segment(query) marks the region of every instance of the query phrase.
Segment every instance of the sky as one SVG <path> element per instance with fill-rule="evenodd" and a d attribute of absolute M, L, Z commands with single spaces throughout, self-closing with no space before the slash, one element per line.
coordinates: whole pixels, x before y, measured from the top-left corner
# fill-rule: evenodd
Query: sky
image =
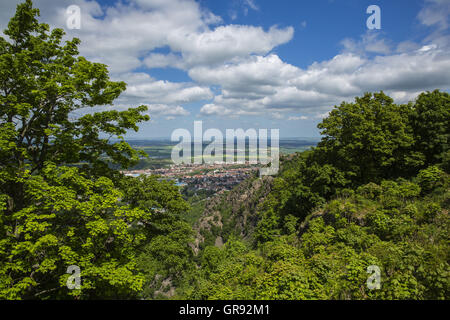
<path fill-rule="evenodd" d="M 68 39 L 74 37 L 81 38 L 80 54 L 92 61 L 108 64 L 112 80 L 125 81 L 128 85 L 126 90 L 113 106 L 98 107 L 94 110 L 125 109 L 142 105 L 148 105 L 151 121 L 141 125 L 138 133 L 130 132 L 126 138 L 169 138 L 175 129 L 183 128 L 193 132 L 194 121 L 203 121 L 203 129 L 216 128 L 223 132 L 227 129 L 280 129 L 280 138 L 295 137 L 317 137 L 321 134 L 317 126 L 332 108 L 344 101 L 350 102 L 367 92 L 384 91 L 398 103 L 413 101 L 421 91 L 439 89 L 448 91 L 450 87 L 450 0 L 229 0 L 96 0 L 35 0 L 33 4 L 41 10 L 41 21 L 66 30 Z M 19 0 L 0 0 L 0 30 L 4 30 Z M 371 17 L 366 8 L 376 4 L 380 9 L 381 29 L 369 29 L 366 22 Z M 71 4 L 80 7 L 80 29 L 69 29 L 67 22 L 75 21 L 66 11 Z M 79 110 L 75 117 L 93 110 Z"/>

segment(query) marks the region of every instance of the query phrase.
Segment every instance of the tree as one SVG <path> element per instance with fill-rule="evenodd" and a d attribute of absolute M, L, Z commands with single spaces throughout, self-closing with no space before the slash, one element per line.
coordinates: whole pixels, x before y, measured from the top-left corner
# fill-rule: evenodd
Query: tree
<path fill-rule="evenodd" d="M 164 290 L 164 282 L 176 285 L 188 273 L 195 269 L 193 261 L 193 252 L 189 244 L 194 242 L 192 227 L 182 219 L 182 214 L 189 210 L 187 203 L 183 201 L 179 188 L 171 181 L 158 181 L 159 177 L 154 175 L 148 176 L 142 175 L 138 178 L 126 177 L 120 181 L 121 189 L 123 193 L 122 201 L 128 204 L 134 209 L 146 210 L 151 207 L 152 214 L 148 221 L 144 221 L 147 234 L 146 239 L 149 242 L 138 251 L 137 266 L 145 278 L 144 289 L 139 296 L 146 298 L 154 298 L 156 293 Z"/>
<path fill-rule="evenodd" d="M 145 243 L 146 237 L 145 228 L 139 227 L 139 223 L 144 223 L 151 218 L 151 210 L 133 209 L 126 205 L 119 205 L 119 200 L 123 195 L 107 177 L 91 179 L 74 167 L 57 167 L 53 164 L 47 164 L 39 174 L 31 175 L 29 171 L 21 176 L 24 201 L 21 210 L 10 211 L 4 204 L 0 211 L 0 298 L 13 299 L 32 299 L 67 298 L 71 296 L 79 298 L 130 298 L 141 290 L 143 279 L 135 270 L 136 248 Z M 68 279 L 67 268 L 72 265 L 77 265 L 81 270 L 81 290 L 68 290 L 66 283 Z"/>
<path fill-rule="evenodd" d="M 415 148 L 423 154 L 426 160 L 426 164 L 429 165 L 440 163 L 445 158 L 445 154 L 449 152 L 450 134 L 450 94 L 446 92 L 442 92 L 436 90 L 432 92 L 421 93 L 415 101 L 413 112 L 410 117 L 415 137 Z"/>
<path fill-rule="evenodd" d="M 79 40 L 75 39 L 62 43 L 64 32 L 60 29 L 51 30 L 47 24 L 38 22 L 39 10 L 33 7 L 31 0 L 27 0 L 17 6 L 17 11 L 4 32 L 8 39 L 0 37 L 0 298 L 16 299 L 25 298 L 66 298 L 72 296 L 79 298 L 126 298 L 136 296 L 142 287 L 145 278 L 136 270 L 136 255 L 152 236 L 152 229 L 148 227 L 155 210 L 152 206 L 139 205 L 139 192 L 134 195 L 118 170 L 112 167 L 126 167 L 136 163 L 140 154 L 124 141 L 123 136 L 129 129 L 138 130 L 138 123 L 149 119 L 145 105 L 123 111 L 84 112 L 84 108 L 110 105 L 126 88 L 126 83 L 110 81 L 106 65 L 91 62 L 78 55 Z M 154 190 L 151 196 L 162 210 L 184 210 L 181 198 L 174 195 L 174 187 L 166 192 L 163 186 Z M 69 276 L 66 272 L 69 264 L 81 267 L 82 290 L 68 290 L 65 283 Z M 75 110 L 86 114 L 76 119 L 71 119 Z"/>
<path fill-rule="evenodd" d="M 322 130 L 323 139 L 319 144 L 315 155 L 320 163 L 328 163 L 343 171 L 350 177 L 354 184 L 359 185 L 385 178 L 403 174 L 423 163 L 423 159 L 413 149 L 414 139 L 408 118 L 411 112 L 411 105 L 396 105 L 391 98 L 381 92 L 372 94 L 368 93 L 355 99 L 355 103 L 343 103 L 331 111 L 330 115 L 317 126 Z"/>
<path fill-rule="evenodd" d="M 427 193 L 438 187 L 442 186 L 443 175 L 443 171 L 441 170 L 436 166 L 431 166 L 427 168 L 420 171 L 417 177 L 418 183 L 424 193 Z"/>

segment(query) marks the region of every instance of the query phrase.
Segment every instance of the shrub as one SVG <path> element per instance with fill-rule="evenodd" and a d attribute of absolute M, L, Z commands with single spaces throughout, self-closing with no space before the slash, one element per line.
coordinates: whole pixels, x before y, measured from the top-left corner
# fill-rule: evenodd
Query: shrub
<path fill-rule="evenodd" d="M 432 191 L 438 187 L 442 186 L 442 177 L 444 173 L 443 171 L 436 166 L 431 166 L 427 168 L 422 170 L 421 170 L 417 176 L 417 180 L 423 192 L 428 193 Z"/>

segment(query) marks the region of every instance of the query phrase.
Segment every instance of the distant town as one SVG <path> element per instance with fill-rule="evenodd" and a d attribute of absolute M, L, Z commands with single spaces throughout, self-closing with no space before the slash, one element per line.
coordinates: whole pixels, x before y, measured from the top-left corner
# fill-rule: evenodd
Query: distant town
<path fill-rule="evenodd" d="M 133 148 L 143 151 L 149 156 L 146 158 L 142 158 L 138 164 L 126 171 L 121 172 L 128 176 L 151 175 L 158 175 L 162 179 L 174 181 L 177 185 L 182 187 L 189 194 L 195 194 L 201 190 L 206 194 L 210 194 L 230 190 L 236 185 L 260 169 L 260 165 L 252 164 L 248 162 L 238 161 L 232 164 L 224 162 L 214 162 L 214 164 L 185 164 L 175 165 L 171 159 L 171 153 L 175 143 L 165 139 L 151 139 L 147 140 L 133 140 L 129 141 Z M 319 140 L 315 138 L 290 138 L 286 139 L 280 139 L 280 154 L 290 154 L 307 150 L 316 145 Z M 223 150 L 226 150 L 227 145 L 223 145 Z M 202 147 L 207 147 L 207 143 Z"/>
<path fill-rule="evenodd" d="M 236 185 L 244 180 L 260 168 L 258 165 L 250 164 L 246 162 L 229 164 L 225 163 L 203 164 L 193 164 L 171 165 L 165 168 L 122 171 L 123 174 L 136 177 L 142 175 L 158 175 L 163 179 L 175 181 L 176 185 L 183 187 L 186 186 L 190 189 L 197 191 L 203 190 L 215 193 L 226 190 L 230 190 Z"/>

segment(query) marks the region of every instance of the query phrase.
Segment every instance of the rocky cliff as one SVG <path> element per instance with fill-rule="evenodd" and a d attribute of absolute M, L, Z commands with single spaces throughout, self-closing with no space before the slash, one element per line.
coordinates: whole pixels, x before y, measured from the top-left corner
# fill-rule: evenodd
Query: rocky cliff
<path fill-rule="evenodd" d="M 207 200 L 203 214 L 194 226 L 196 233 L 195 241 L 192 246 L 195 253 L 197 254 L 200 248 L 209 245 L 221 246 L 226 242 L 229 237 L 234 235 L 244 239 L 251 239 L 253 231 L 257 224 L 258 220 L 258 207 L 264 200 L 270 191 L 272 185 L 273 177 L 269 176 L 259 177 L 254 176 L 247 179 L 230 191 L 219 193 Z"/>

